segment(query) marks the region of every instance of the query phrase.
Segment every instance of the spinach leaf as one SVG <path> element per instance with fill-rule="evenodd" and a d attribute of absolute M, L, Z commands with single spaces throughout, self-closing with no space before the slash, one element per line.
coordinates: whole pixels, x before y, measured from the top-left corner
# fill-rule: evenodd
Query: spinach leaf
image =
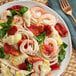
<path fill-rule="evenodd" d="M 45 40 L 46 32 L 42 32 L 41 34 L 36 37 L 35 35 L 35 39 L 39 42 L 43 42 Z"/>
<path fill-rule="evenodd" d="M 9 17 L 8 22 L 7 21 L 8 26 L 13 22 L 13 18 L 11 17 Z"/>
<path fill-rule="evenodd" d="M 32 69 L 33 65 L 31 64 L 27 64 L 27 68 L 29 69 L 26 70 L 31 71 L 32 71 L 33 67 Z"/>
<path fill-rule="evenodd" d="M 35 35 L 34 38 L 39 42 L 39 46 L 40 56 L 42 52 L 41 50 L 41 47 L 43 43 L 43 41 L 44 41 L 46 36 L 46 32 L 42 32 L 41 34 L 36 37 Z"/>
<path fill-rule="evenodd" d="M 0 38 L 3 38 L 6 34 L 12 27 L 13 26 L 9 27 L 9 26 L 12 22 L 13 21 L 12 17 L 8 17 L 10 18 L 8 19 L 7 23 L 1 23 L 0 25 L 4 28 L 0 29 Z"/>
<path fill-rule="evenodd" d="M 0 38 L 2 38 L 6 35 L 6 31 L 2 31 L 4 30 L 2 28 L 0 31 Z"/>
<path fill-rule="evenodd" d="M 22 17 L 24 13 L 28 11 L 28 8 L 26 7 L 21 7 L 20 12 L 20 13 Z"/>
<path fill-rule="evenodd" d="M 28 71 L 32 71 L 33 67 L 33 64 L 31 64 L 27 61 L 29 60 L 27 58 L 25 61 L 26 66 L 27 64 L 27 69 Z"/>
<path fill-rule="evenodd" d="M 18 12 L 15 10 L 10 10 L 10 11 L 12 15 L 12 16 L 19 15 L 21 16 L 20 12 Z"/>
<path fill-rule="evenodd" d="M 28 8 L 26 7 L 21 7 L 20 11 L 18 12 L 15 10 L 10 10 L 10 11 L 12 15 L 13 16 L 18 15 L 23 16 L 24 13 L 28 11 Z"/>
<path fill-rule="evenodd" d="M 0 58 L 4 58 L 5 57 L 4 52 L 4 48 L 2 46 L 0 49 Z"/>
<path fill-rule="evenodd" d="M 7 27 L 12 23 L 13 19 L 12 17 L 9 17 L 8 21 L 6 22 L 8 23 L 0 23 L 0 26 L 4 27 L 2 28 Z"/>
<path fill-rule="evenodd" d="M 60 51 L 58 55 L 58 60 L 60 66 L 61 64 L 61 63 L 65 57 L 66 53 L 65 49 L 67 46 L 67 44 L 63 42 L 63 43 L 60 48 Z"/>
<path fill-rule="evenodd" d="M 6 34 L 12 27 L 6 27 L 0 30 L 0 38 L 3 38 Z"/>
<path fill-rule="evenodd" d="M 0 26 L 5 27 L 9 26 L 8 25 L 7 23 L 0 23 Z"/>
<path fill-rule="evenodd" d="M 29 74 L 27 75 L 25 76 L 32 76 Z"/>
<path fill-rule="evenodd" d="M 58 58 L 59 65 L 61 65 L 61 63 L 65 57 L 66 53 L 67 52 L 63 49 L 61 49 L 59 53 Z"/>
<path fill-rule="evenodd" d="M 63 49 L 67 48 L 67 44 L 63 42 L 62 47 L 61 45 L 61 49 Z"/>
<path fill-rule="evenodd" d="M 3 31 L 7 32 L 14 26 L 10 26 L 12 27 L 9 27 L 1 29 Z"/>
<path fill-rule="evenodd" d="M 44 43 L 40 42 L 42 43 L 39 43 L 39 48 L 40 54 L 41 56 L 42 50 L 41 52 L 42 44 Z"/>

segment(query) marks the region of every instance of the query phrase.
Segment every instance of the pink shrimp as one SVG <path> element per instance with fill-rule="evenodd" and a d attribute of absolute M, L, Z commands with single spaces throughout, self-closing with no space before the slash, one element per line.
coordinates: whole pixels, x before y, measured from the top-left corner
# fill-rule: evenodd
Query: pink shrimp
<path fill-rule="evenodd" d="M 40 74 L 40 71 L 39 66 L 43 64 L 43 61 L 39 61 L 33 64 L 33 68 L 35 72 Z"/>
<path fill-rule="evenodd" d="M 38 20 L 37 24 L 40 24 L 40 22 L 42 22 L 43 21 L 43 24 L 55 25 L 56 24 L 56 19 L 55 16 L 52 15 L 50 14 L 43 14 Z M 44 21 L 44 20 L 46 20 Z M 46 21 L 46 22 L 45 22 Z"/>
<path fill-rule="evenodd" d="M 46 45 L 50 45 L 50 46 L 53 50 L 53 52 L 50 57 L 51 58 L 55 56 L 57 53 L 58 55 L 58 50 L 57 41 L 55 39 L 51 38 L 47 38 L 47 40 L 46 38 L 44 42 Z"/>
<path fill-rule="evenodd" d="M 34 7 L 32 7 L 31 10 L 31 14 L 34 18 L 38 18 L 43 14 L 45 14 L 44 9 L 42 7 L 38 6 Z M 39 15 L 37 14 L 40 13 Z"/>
<path fill-rule="evenodd" d="M 22 25 L 23 23 L 23 18 L 21 16 L 17 15 L 15 16 L 14 17 L 12 24 L 14 24 L 16 26 Z"/>
<path fill-rule="evenodd" d="M 39 74 L 37 73 L 32 73 L 31 76 L 39 76 Z"/>
<path fill-rule="evenodd" d="M 20 46 L 20 51 L 23 53 L 28 53 L 26 52 L 30 51 L 27 46 L 27 48 L 25 48 L 25 45 L 27 45 L 28 41 L 27 39 L 23 41 Z M 33 44 L 33 41 L 31 40 L 29 40 L 29 44 Z"/>

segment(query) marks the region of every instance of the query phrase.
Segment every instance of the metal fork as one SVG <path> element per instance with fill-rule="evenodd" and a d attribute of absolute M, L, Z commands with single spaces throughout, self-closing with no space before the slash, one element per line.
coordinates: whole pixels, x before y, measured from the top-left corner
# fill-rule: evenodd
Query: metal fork
<path fill-rule="evenodd" d="M 76 24 L 76 21 L 73 15 L 72 14 L 72 9 L 68 1 L 66 0 L 59 0 L 59 1 L 61 8 L 65 14 L 69 15 L 73 20 Z"/>

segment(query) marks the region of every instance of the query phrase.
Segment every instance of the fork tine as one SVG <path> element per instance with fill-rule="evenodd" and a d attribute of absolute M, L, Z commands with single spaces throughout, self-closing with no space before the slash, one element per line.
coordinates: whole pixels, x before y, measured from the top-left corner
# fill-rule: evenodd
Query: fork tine
<path fill-rule="evenodd" d="M 62 4 L 61 0 L 59 0 L 60 5 L 62 9 L 64 8 Z"/>
<path fill-rule="evenodd" d="M 67 0 L 65 0 L 66 6 L 68 6 Z"/>
<path fill-rule="evenodd" d="M 66 4 L 70 6 L 69 2 L 66 0 L 65 0 Z"/>
<path fill-rule="evenodd" d="M 65 7 L 65 3 L 64 0 L 61 0 L 63 7 L 64 8 Z"/>
<path fill-rule="evenodd" d="M 70 6 L 70 5 L 67 0 L 59 0 L 60 5 L 63 10 L 65 7 Z"/>
<path fill-rule="evenodd" d="M 62 0 L 66 8 L 66 6 L 68 6 L 67 2 L 65 1 L 67 0 Z"/>

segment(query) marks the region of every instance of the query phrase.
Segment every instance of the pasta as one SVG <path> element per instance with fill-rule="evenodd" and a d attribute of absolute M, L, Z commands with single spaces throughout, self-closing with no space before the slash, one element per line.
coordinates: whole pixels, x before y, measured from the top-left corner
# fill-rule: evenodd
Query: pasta
<path fill-rule="evenodd" d="M 61 56 L 62 55 L 61 50 L 64 52 L 64 55 L 65 55 L 65 49 L 68 46 L 63 42 L 61 37 L 65 36 L 65 34 L 66 33 L 68 33 L 66 28 L 66 32 L 65 33 L 62 33 L 65 31 L 61 30 L 60 31 L 60 26 L 62 26 L 60 23 L 58 26 L 55 16 L 46 12 L 45 11 L 43 8 L 38 6 L 30 8 L 20 5 L 16 5 L 9 8 L 4 12 L 2 14 L 0 22 L 0 59 L 1 65 L 0 63 L 1 68 L 0 69 L 2 72 L 2 76 L 50 76 L 51 74 L 50 72 L 54 70 L 58 70 L 59 68 L 59 64 L 64 60 L 60 57 L 64 57 L 66 56 Z M 6 60 L 6 57 L 8 55 L 10 56 L 8 56 Z M 14 72 L 14 73 L 12 72 L 13 70 Z"/>

